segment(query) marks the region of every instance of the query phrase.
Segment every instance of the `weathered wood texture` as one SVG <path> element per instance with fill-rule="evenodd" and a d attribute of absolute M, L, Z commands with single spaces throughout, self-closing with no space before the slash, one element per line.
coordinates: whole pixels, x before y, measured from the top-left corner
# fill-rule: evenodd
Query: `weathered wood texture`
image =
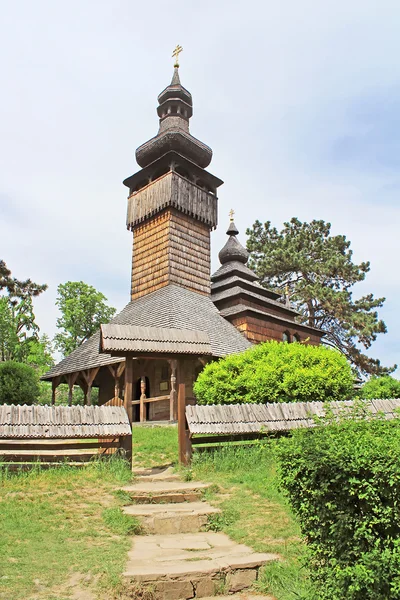
<path fill-rule="evenodd" d="M 22 466 L 29 463 L 38 462 L 45 465 L 69 462 L 70 463 L 86 463 L 96 458 L 103 456 L 108 456 L 124 451 L 124 456 L 130 460 L 128 452 L 124 449 L 132 446 L 132 436 L 104 438 L 96 440 L 86 441 L 76 439 L 42 440 L 38 439 L 32 440 L 8 440 L 0 439 L 0 455 L 2 466 L 8 466 L 11 464 Z"/>
<path fill-rule="evenodd" d="M 171 283 L 176 283 L 190 290 L 206 294 L 210 294 L 210 229 L 208 225 L 198 221 L 188 215 L 183 214 L 174 209 L 165 210 L 146 221 L 134 227 L 133 248 L 131 300 L 137 298 Z"/>
<path fill-rule="evenodd" d="M 201 443 L 205 443 L 204 436 L 211 435 L 210 441 L 215 442 L 215 435 L 220 434 L 220 441 L 224 441 L 224 436 L 236 436 L 269 432 L 287 431 L 299 428 L 306 428 L 315 426 L 314 416 L 323 417 L 327 412 L 327 405 L 322 402 L 297 402 L 295 403 L 279 403 L 195 406 L 186 406 L 186 418 L 191 436 L 200 437 Z M 365 409 L 372 414 L 383 413 L 387 419 L 393 418 L 400 406 L 400 398 L 390 400 L 371 400 L 365 402 Z M 353 401 L 329 402 L 328 407 L 336 415 L 348 413 L 353 407 Z"/>
<path fill-rule="evenodd" d="M 283 317 L 293 322 L 297 313 L 290 313 L 286 311 L 284 305 L 282 305 L 282 308 L 270 302 L 270 303 L 263 304 L 262 302 L 253 301 L 249 300 L 244 294 L 235 297 L 231 299 L 226 299 L 222 302 L 217 304 L 220 310 L 225 308 L 237 306 L 238 304 L 247 306 L 252 307 L 269 315 L 273 315 L 279 317 Z"/>
<path fill-rule="evenodd" d="M 254 316 L 250 314 L 245 314 L 229 319 L 234 326 L 245 335 L 247 339 L 253 342 L 258 343 L 270 340 L 283 341 L 283 333 L 288 333 L 292 342 L 296 334 L 299 338 L 298 341 L 306 342 L 312 345 L 320 345 L 320 336 L 303 332 L 293 324 L 295 326 L 288 326 L 287 324 L 275 322 L 269 319 L 264 319 L 260 316 Z"/>
<path fill-rule="evenodd" d="M 120 407 L 106 406 L 54 406 L 0 405 L 0 439 L 60 439 L 104 437 L 115 437 L 127 435 L 131 432 L 127 415 L 124 409 Z"/>
<path fill-rule="evenodd" d="M 30 406 L 0 405 L 0 459 L 2 463 L 26 464 L 36 461 L 46 464 L 65 462 L 80 463 L 90 461 L 93 457 L 123 451 L 126 458 L 131 462 L 132 454 L 132 438 L 131 429 L 126 412 L 122 406 L 75 406 L 71 407 L 61 406 Z"/>
<path fill-rule="evenodd" d="M 132 229 L 150 217 L 169 207 L 175 207 L 184 214 L 193 215 L 197 221 L 202 222 L 209 228 L 215 228 L 217 224 L 217 199 L 215 195 L 210 193 L 177 173 L 171 171 L 131 195 L 128 201 L 127 226 Z"/>

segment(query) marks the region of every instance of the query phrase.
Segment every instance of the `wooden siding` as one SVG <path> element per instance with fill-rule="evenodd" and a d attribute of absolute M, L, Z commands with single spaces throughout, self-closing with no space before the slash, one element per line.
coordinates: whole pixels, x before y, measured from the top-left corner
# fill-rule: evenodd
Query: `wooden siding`
<path fill-rule="evenodd" d="M 208 225 L 197 221 L 192 217 L 183 214 L 174 209 L 167 209 L 146 221 L 134 227 L 133 246 L 131 300 L 135 299 L 154 291 L 171 283 L 175 283 L 190 290 L 206 294 L 210 294 L 210 230 Z"/>
<path fill-rule="evenodd" d="M 271 340 L 282 341 L 284 332 L 289 333 L 292 342 L 295 334 L 299 337 L 299 341 L 306 341 L 312 345 L 319 345 L 321 337 L 314 334 L 307 333 L 296 328 L 295 324 L 289 324 L 274 322 L 268 319 L 267 313 L 265 320 L 260 316 L 254 316 L 250 314 L 245 314 L 228 319 L 250 342 L 259 343 Z"/>
<path fill-rule="evenodd" d="M 229 307 L 234 307 L 239 304 L 251 307 L 266 313 L 274 315 L 279 317 L 284 318 L 294 323 L 294 319 L 296 315 L 296 313 L 285 312 L 285 308 L 283 304 L 282 307 L 276 306 L 271 303 L 264 303 L 250 300 L 247 298 L 245 293 L 242 294 L 231 299 L 227 299 L 217 303 L 219 310 L 222 310 Z"/>
<path fill-rule="evenodd" d="M 139 224 L 168 207 L 175 207 L 184 214 L 193 215 L 195 219 L 208 225 L 209 228 L 215 228 L 217 224 L 217 197 L 175 172 L 169 172 L 140 190 L 132 194 L 128 199 L 127 226 L 133 230 Z"/>

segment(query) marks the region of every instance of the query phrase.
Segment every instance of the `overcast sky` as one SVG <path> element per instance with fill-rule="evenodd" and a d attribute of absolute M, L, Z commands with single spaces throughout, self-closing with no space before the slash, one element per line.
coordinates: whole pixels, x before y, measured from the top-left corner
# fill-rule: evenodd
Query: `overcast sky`
<path fill-rule="evenodd" d="M 400 33 L 400 3 L 396 0 L 269 0 L 180 2 L 119 0 L 0 0 L 0 64 L 2 80 L 0 99 L 0 253 L 15 276 L 49 284 L 49 290 L 36 301 L 36 314 L 42 333 L 54 335 L 57 311 L 54 305 L 58 283 L 82 280 L 102 291 L 119 310 L 129 301 L 132 234 L 125 229 L 127 191 L 121 180 L 138 170 L 134 157 L 135 148 L 154 135 L 158 127 L 156 95 L 170 82 L 173 69 L 172 50 L 178 42 L 183 48 L 180 73 L 182 84 L 192 92 L 194 104 L 191 133 L 213 148 L 214 156 L 209 171 L 226 181 L 219 191 L 219 229 L 212 234 L 213 270 L 218 266 L 217 254 L 224 242 L 229 209 L 233 208 L 243 244 L 246 230 L 257 219 L 279 226 L 295 215 L 301 220 L 322 219 L 332 222 L 332 231 L 350 238 L 356 262 L 371 260 L 371 270 L 365 282 L 353 288 L 355 297 L 368 292 L 388 298 L 380 314 L 390 330 L 373 345 L 370 353 L 387 364 L 400 363 L 399 325 L 400 187 Z"/>

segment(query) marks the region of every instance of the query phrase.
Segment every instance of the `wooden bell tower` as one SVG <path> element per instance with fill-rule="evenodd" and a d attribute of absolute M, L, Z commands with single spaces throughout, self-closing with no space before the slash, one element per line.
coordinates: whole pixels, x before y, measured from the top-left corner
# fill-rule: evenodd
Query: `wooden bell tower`
<path fill-rule="evenodd" d="M 169 284 L 175 284 L 202 294 L 210 294 L 210 233 L 217 225 L 217 189 L 223 182 L 205 170 L 212 158 L 212 150 L 189 133 L 189 120 L 193 114 L 192 95 L 180 84 L 179 67 L 176 61 L 171 83 L 158 97 L 159 130 L 157 135 L 136 149 L 136 160 L 142 170 L 123 181 L 129 189 L 127 219 L 127 226 L 133 233 L 132 277 L 131 282 L 131 301 Z"/>

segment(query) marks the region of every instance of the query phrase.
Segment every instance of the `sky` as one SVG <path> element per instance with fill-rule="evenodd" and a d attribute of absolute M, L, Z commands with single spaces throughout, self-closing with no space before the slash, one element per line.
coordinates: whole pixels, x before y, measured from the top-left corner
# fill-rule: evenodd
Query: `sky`
<path fill-rule="evenodd" d="M 113 306 L 121 310 L 129 300 L 132 234 L 126 230 L 127 189 L 121 181 L 140 169 L 133 158 L 135 149 L 158 132 L 157 95 L 171 80 L 173 69 L 172 51 L 178 42 L 182 47 L 180 74 L 182 84 L 192 93 L 194 105 L 191 133 L 213 148 L 214 156 L 208 170 L 226 182 L 219 190 L 219 227 L 212 235 L 212 270 L 218 268 L 218 252 L 224 243 L 229 211 L 233 207 L 241 241 L 245 243 L 245 231 L 255 220 L 270 221 L 279 228 L 294 215 L 301 220 L 323 219 L 332 223 L 332 233 L 347 235 L 357 262 L 370 260 L 372 268 L 365 281 L 354 287 L 354 298 L 370 292 L 387 300 L 380 312 L 389 332 L 378 337 L 368 353 L 386 365 L 400 362 L 400 344 L 396 335 L 400 328 L 398 258 L 400 254 L 400 117 L 400 3 L 396 0 L 261 0 L 212 0 L 178 2 L 121 0 L 0 0 L 0 67 L 2 79 L 0 107 L 0 255 L 18 279 L 29 278 L 50 288 L 36 300 L 35 309 L 41 332 L 54 336 L 58 314 L 55 301 L 59 283 L 82 280 L 103 292 Z"/>

